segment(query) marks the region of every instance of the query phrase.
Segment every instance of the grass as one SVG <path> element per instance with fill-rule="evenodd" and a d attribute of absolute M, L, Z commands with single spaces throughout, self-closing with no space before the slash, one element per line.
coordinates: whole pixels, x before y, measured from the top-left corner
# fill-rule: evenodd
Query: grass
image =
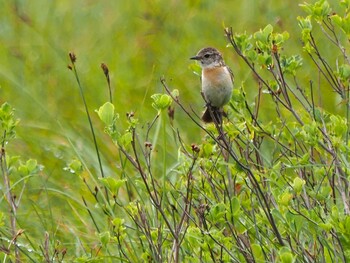
<path fill-rule="evenodd" d="M 8 101 L 15 109 L 14 115 L 11 107 L 2 108 L 1 116 L 5 154 L 1 159 L 2 174 L 5 180 L 1 202 L 1 249 L 6 253 L 0 257 L 3 261 L 77 261 L 131 261 L 204 261 L 263 262 L 267 261 L 300 262 L 348 260 L 348 210 L 347 206 L 348 150 L 348 63 L 339 46 L 348 47 L 348 34 L 332 19 L 335 30 L 326 28 L 328 37 L 318 25 L 326 26 L 326 15 L 334 11 L 341 16 L 349 10 L 330 0 L 333 11 L 316 5 L 306 11 L 312 16 L 312 39 L 305 28 L 303 41 L 296 17 L 306 15 L 296 2 L 287 8 L 279 1 L 218 3 L 209 1 L 163 2 L 159 1 L 98 3 L 85 1 L 47 3 L 43 8 L 41 2 L 7 1 L 1 10 L 0 49 L 2 60 L 0 67 L 2 102 Z M 227 108 L 229 116 L 222 130 L 216 125 L 203 127 L 196 116 L 202 110 L 203 102 L 199 95 L 199 81 L 188 58 L 208 44 L 219 48 L 235 74 L 235 89 L 231 103 Z M 101 63 L 108 65 L 112 91 L 111 99 Z M 254 50 L 245 46 L 244 37 L 255 33 Z M 282 43 L 271 42 L 270 37 L 289 31 L 289 40 L 284 34 Z M 308 54 L 306 43 L 314 43 L 321 56 L 311 49 Z M 68 65 L 76 70 L 80 80 L 78 85 Z M 298 67 L 297 53 L 303 58 L 303 67 Z M 77 61 L 69 60 L 69 51 L 77 55 Z M 223 30 L 223 24 L 232 28 L 233 34 Z M 169 104 L 175 112 L 174 116 L 167 114 Z M 266 23 L 273 26 L 273 36 Z M 327 10 L 320 16 L 317 9 Z M 271 47 L 276 44 L 277 51 L 273 53 Z M 258 51 L 253 58 L 251 50 Z M 333 44 L 335 36 L 340 42 Z M 96 141 L 92 140 L 92 128 Z M 21 118 L 19 125 L 14 121 Z"/>

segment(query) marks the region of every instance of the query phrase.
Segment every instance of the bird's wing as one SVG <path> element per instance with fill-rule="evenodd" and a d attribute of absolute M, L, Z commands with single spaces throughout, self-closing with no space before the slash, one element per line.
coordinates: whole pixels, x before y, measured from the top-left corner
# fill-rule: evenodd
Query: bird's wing
<path fill-rule="evenodd" d="M 232 82 L 234 82 L 234 75 L 231 69 L 229 68 L 231 67 L 226 66 L 230 74 Z"/>

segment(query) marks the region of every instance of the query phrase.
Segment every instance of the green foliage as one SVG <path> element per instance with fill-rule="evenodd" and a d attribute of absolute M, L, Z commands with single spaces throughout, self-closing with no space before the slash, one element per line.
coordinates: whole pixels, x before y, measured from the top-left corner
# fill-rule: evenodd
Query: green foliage
<path fill-rule="evenodd" d="M 100 182 L 115 196 L 117 196 L 119 188 L 125 184 L 126 180 L 116 180 L 115 178 L 109 177 L 107 178 L 100 178 Z"/>
<path fill-rule="evenodd" d="M 3 145 L 5 140 L 9 140 L 15 137 L 15 128 L 19 122 L 19 120 L 14 118 L 14 109 L 6 102 L 1 105 L 0 110 L 0 114 L 1 134 L 2 138 L 1 145 Z"/>
<path fill-rule="evenodd" d="M 114 112 L 114 105 L 109 102 L 107 102 L 102 106 L 101 106 L 97 112 L 97 113 L 99 117 L 107 127 L 111 126 L 118 117 Z"/>
<path fill-rule="evenodd" d="M 201 123 L 195 104 L 188 105 L 188 101 L 200 101 L 198 76 L 201 72 L 197 64 L 183 63 L 184 53 L 176 63 L 179 50 L 189 53 L 199 49 L 194 46 L 212 33 L 207 27 L 185 24 L 197 34 L 191 39 L 182 28 L 180 35 L 193 45 L 186 51 L 186 43 L 153 38 L 153 32 L 178 36 L 178 26 L 167 23 L 167 10 L 171 4 L 151 3 L 146 12 L 142 12 L 144 3 L 131 8 L 126 14 L 137 14 L 142 23 L 120 18 L 130 34 L 139 28 L 148 32 L 136 41 L 126 41 L 128 45 L 118 45 L 116 79 L 104 63 L 103 71 L 109 89 L 116 86 L 115 97 L 104 103 L 105 97 L 99 88 L 93 99 L 96 114 L 89 116 L 91 87 L 101 87 L 93 70 L 85 68 L 90 62 L 70 54 L 71 69 L 79 87 L 90 126 L 90 134 L 83 127 L 88 125 L 82 122 L 70 130 L 65 130 L 66 124 L 59 125 L 67 139 L 55 138 L 53 143 L 37 134 L 43 141 L 37 147 L 54 154 L 57 163 L 45 162 L 46 169 L 35 160 L 28 157 L 23 161 L 21 138 L 16 138 L 18 121 L 11 106 L 5 102 L 0 109 L 2 148 L 0 159 L 3 180 L 0 219 L 2 261 L 63 262 L 245 262 L 344 262 L 350 260 L 349 155 L 350 107 L 349 103 L 350 67 L 348 52 L 350 1 L 341 1 L 338 5 L 323 0 L 300 5 L 306 14 L 293 22 L 299 26 L 300 36 L 289 30 L 289 25 L 268 24 L 255 32 L 236 32 L 239 27 L 225 29 L 228 51 L 235 54 L 235 88 L 222 125 Z M 186 16 L 189 20 L 193 12 L 204 13 L 203 21 L 210 19 L 218 8 L 231 9 L 208 1 L 192 1 L 179 4 L 175 11 L 192 10 Z M 17 17 L 30 27 L 37 25 L 15 8 Z M 80 115 L 80 104 L 73 102 L 67 116 Z M 338 101 L 331 101 L 331 110 L 323 105 L 329 94 Z M 91 48 L 91 56 L 104 41 L 93 40 L 99 44 Z M 119 66 L 136 64 L 135 71 Z M 127 38 L 131 35 L 118 33 L 117 38 Z M 154 56 L 156 50 L 163 50 L 162 56 Z M 194 73 L 187 76 L 178 67 Z M 95 149 L 89 146 L 92 133 Z M 110 42 L 115 40 L 113 34 L 107 34 Z M 161 70 L 153 64 L 157 57 Z M 231 64 L 228 56 L 224 55 L 227 64 Z M 62 96 L 58 88 L 54 96 Z M 11 151 L 22 156 L 11 156 Z M 74 97 L 75 89 L 68 92 Z M 296 45 L 301 37 L 302 44 Z"/>
<path fill-rule="evenodd" d="M 163 94 L 154 94 L 150 97 L 152 98 L 154 102 L 152 103 L 152 107 L 156 109 L 159 113 L 163 110 L 168 108 L 171 105 L 172 101 L 171 97 L 169 95 Z"/>
<path fill-rule="evenodd" d="M 78 160 L 76 159 L 72 159 L 74 160 L 71 160 L 68 164 L 64 169 L 64 170 L 68 170 L 69 172 L 73 174 L 77 174 L 79 175 L 83 171 L 83 167 L 82 163 Z"/>
<path fill-rule="evenodd" d="M 39 165 L 36 160 L 32 159 L 22 162 L 18 156 L 10 157 L 7 152 L 7 145 L 9 141 L 15 139 L 16 134 L 15 129 L 19 121 L 15 118 L 13 108 L 7 103 L 3 103 L 0 109 L 1 137 L 0 169 L 3 180 L 2 189 L 2 197 L 0 200 L 0 206 L 3 211 L 10 211 L 7 213 L 0 213 L 0 231 L 3 233 L 2 242 L 8 244 L 6 252 L 0 257 L 4 262 L 8 260 L 20 262 L 21 257 L 19 248 L 22 246 L 26 253 L 31 250 L 30 245 L 23 245 L 16 240 L 25 232 L 19 227 L 20 223 L 17 217 L 18 212 L 21 207 L 22 197 L 24 200 L 27 193 L 27 186 L 31 183 L 31 179 L 39 174 L 42 170 L 43 166 Z"/>
<path fill-rule="evenodd" d="M 331 18 L 334 23 L 335 24 L 344 31 L 348 38 L 350 38 L 350 17 L 348 13 L 345 17 L 340 17 L 339 15 L 335 15 L 331 16 Z"/>
<path fill-rule="evenodd" d="M 313 4 L 305 3 L 300 5 L 308 14 L 312 16 L 313 19 L 319 23 L 322 23 L 327 16 L 331 13 L 331 9 L 329 4 L 328 1 L 324 0 L 320 0 L 322 1 L 317 1 Z"/>

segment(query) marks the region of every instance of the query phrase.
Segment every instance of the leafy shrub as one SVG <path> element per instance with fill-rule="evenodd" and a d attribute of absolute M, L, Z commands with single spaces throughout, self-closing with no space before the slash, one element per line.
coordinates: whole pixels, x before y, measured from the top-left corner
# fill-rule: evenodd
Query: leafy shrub
<path fill-rule="evenodd" d="M 343 13 L 334 13 L 327 1 L 322 0 L 315 3 L 301 5 L 308 16 L 298 18 L 301 34 L 303 52 L 309 56 L 316 72 L 307 81 L 298 79 L 298 74 L 305 66 L 301 54 L 289 54 L 283 49 L 290 35 L 286 32 L 279 33 L 270 25 L 252 34 L 235 32 L 230 28 L 225 29 L 228 45 L 246 64 L 256 82 L 257 94 L 253 103 L 247 99 L 244 84 L 237 84 L 231 101 L 227 108 L 228 117 L 222 125 L 216 123 L 204 127 L 195 112 L 185 106 L 177 89 L 173 89 L 163 77 L 160 81 L 164 88 L 164 94 L 154 94 L 152 107 L 156 110 L 154 119 L 147 125 L 141 124 L 134 113 L 130 112 L 126 117 L 127 129 L 121 129 L 125 124 L 122 117 L 116 112 L 111 98 L 96 111 L 116 148 L 119 174 L 106 175 L 99 156 L 99 150 L 89 112 L 86 108 L 100 166 L 101 176 L 94 175 L 79 158 L 70 161 L 66 169 L 80 178 L 87 190 L 82 195 L 81 206 L 87 211 L 97 235 L 90 238 L 95 245 L 93 252 L 86 252 L 75 258 L 76 262 L 97 261 L 160 262 L 345 262 L 350 259 L 349 144 L 349 95 L 350 65 L 346 47 L 350 32 L 349 1 L 341 1 L 340 6 Z M 199 126 L 203 133 L 202 144 L 188 144 L 173 123 L 177 111 L 183 111 L 191 122 Z M 317 93 L 329 89 L 340 97 L 343 116 L 328 112 L 318 104 Z M 61 248 L 50 249 L 48 245 L 43 247 L 41 258 L 49 262 L 51 257 L 62 261 L 66 251 Z M 334 45 L 329 59 L 319 46 L 318 41 L 328 41 Z M 70 68 L 74 73 L 80 88 L 75 55 L 70 53 Z M 24 169 L 27 174 L 36 170 L 37 162 L 27 161 Z M 323 38 L 315 41 L 314 32 L 320 28 Z M 108 67 L 103 64 L 103 70 L 110 87 Z M 15 257 L 19 257 L 18 244 L 13 241 Z M 5 177 L 9 170 L 1 158 Z M 8 133 L 11 129 L 3 124 L 2 129 Z M 17 227 L 12 223 L 13 236 Z M 10 185 L 5 193 L 12 193 Z M 85 105 L 84 93 L 81 88 L 81 93 Z M 9 247 L 8 254 L 13 255 Z M 268 117 L 263 114 L 268 110 Z"/>

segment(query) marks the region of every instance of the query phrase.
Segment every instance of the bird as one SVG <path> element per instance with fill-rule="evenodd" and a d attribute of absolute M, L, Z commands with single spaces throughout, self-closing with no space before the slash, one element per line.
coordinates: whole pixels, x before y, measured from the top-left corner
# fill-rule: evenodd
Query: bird
<path fill-rule="evenodd" d="M 230 100 L 232 95 L 234 79 L 232 71 L 225 63 L 221 53 L 216 48 L 210 47 L 204 47 L 195 55 L 189 59 L 198 61 L 202 69 L 201 77 L 202 93 L 206 102 L 206 109 L 201 118 L 205 123 L 215 122 L 218 124 L 222 124 L 223 106 L 227 104 Z"/>

